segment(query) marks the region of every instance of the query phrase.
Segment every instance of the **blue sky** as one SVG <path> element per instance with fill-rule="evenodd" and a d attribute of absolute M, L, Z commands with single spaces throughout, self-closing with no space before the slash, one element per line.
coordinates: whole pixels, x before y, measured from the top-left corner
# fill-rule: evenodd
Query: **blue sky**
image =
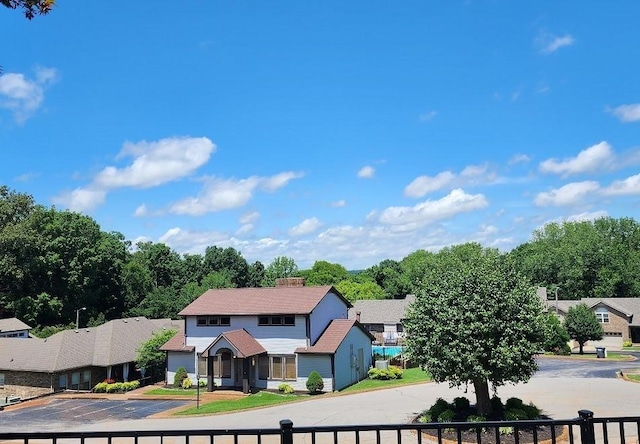
<path fill-rule="evenodd" d="M 290 256 L 304 269 L 318 259 L 340 263 L 350 269 L 365 268 L 388 258 L 398 260 L 418 249 L 436 250 L 451 244 L 475 241 L 507 251 L 531 238 L 532 231 L 551 221 L 580 220 L 604 216 L 637 218 L 640 202 L 640 28 L 640 2 L 380 1 L 179 2 L 84 2 L 59 0 L 52 14 L 29 22 L 16 11 L 0 9 L 0 27 L 6 35 L 0 62 L 5 70 L 0 80 L 0 183 L 33 196 L 39 203 L 89 214 L 107 231 L 121 231 L 129 240 L 163 242 L 180 252 L 202 253 L 208 245 L 237 248 L 247 260 L 268 263 L 276 256 Z"/>

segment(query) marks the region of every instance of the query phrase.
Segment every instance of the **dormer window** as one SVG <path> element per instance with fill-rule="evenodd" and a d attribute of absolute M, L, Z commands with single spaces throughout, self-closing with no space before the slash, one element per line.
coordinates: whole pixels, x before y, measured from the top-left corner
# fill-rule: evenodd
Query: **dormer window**
<path fill-rule="evenodd" d="M 230 316 L 197 316 L 196 321 L 196 326 L 230 326 Z"/>
<path fill-rule="evenodd" d="M 596 318 L 599 323 L 609 323 L 609 313 L 607 309 L 603 307 L 599 307 L 601 308 L 597 308 L 595 312 Z"/>
<path fill-rule="evenodd" d="M 279 316 L 258 316 L 258 325 L 263 326 L 268 326 L 266 325 L 275 326 L 283 326 L 281 325 L 290 326 L 295 326 L 295 316 L 283 316 L 277 315 Z"/>

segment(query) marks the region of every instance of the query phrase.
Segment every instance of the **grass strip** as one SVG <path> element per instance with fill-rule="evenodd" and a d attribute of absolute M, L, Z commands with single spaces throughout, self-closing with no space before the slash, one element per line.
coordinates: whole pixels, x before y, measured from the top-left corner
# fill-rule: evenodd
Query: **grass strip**
<path fill-rule="evenodd" d="M 402 378 L 389 380 L 366 379 L 359 382 L 342 390 L 341 393 L 350 393 L 362 391 L 366 391 L 389 388 L 404 385 L 419 383 L 430 382 L 431 378 L 429 374 L 419 368 L 412 368 L 404 370 Z"/>
<path fill-rule="evenodd" d="M 181 416 L 200 414 L 207 414 L 227 412 L 250 409 L 295 401 L 303 398 L 303 396 L 292 394 L 287 395 L 268 392 L 259 392 L 239 399 L 231 400 L 221 400 L 203 404 L 198 409 L 194 406 L 174 413 Z"/>

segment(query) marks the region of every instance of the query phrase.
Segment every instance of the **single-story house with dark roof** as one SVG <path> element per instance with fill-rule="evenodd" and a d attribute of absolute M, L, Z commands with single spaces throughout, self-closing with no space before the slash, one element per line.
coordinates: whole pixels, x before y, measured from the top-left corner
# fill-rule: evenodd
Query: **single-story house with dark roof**
<path fill-rule="evenodd" d="M 0 319 L 0 338 L 29 338 L 29 334 L 31 327 L 15 317 L 11 318 Z"/>
<path fill-rule="evenodd" d="M 410 294 L 402 299 L 387 299 L 365 300 L 357 300 L 349 310 L 349 319 L 354 319 L 359 321 L 376 338 L 375 342 L 379 344 L 388 345 L 396 345 L 404 340 L 404 328 L 403 324 L 407 314 L 407 309 L 415 300 L 415 296 Z"/>
<path fill-rule="evenodd" d="M 152 337 L 153 333 L 165 329 L 180 329 L 180 323 L 168 319 L 150 320 L 144 317 L 113 320 L 97 327 L 61 331 L 45 339 L 33 338 L 26 340 L 17 340 L 13 338 L 0 338 L 0 396 L 17 396 L 25 399 L 65 390 L 90 390 L 96 384 L 106 379 L 121 381 L 139 379 L 140 375 L 134 364 L 138 348 Z"/>
<path fill-rule="evenodd" d="M 548 300 L 546 306 L 548 312 L 556 312 L 562 320 L 570 308 L 582 302 L 592 309 L 598 321 L 602 324 L 604 334 L 602 341 L 589 341 L 588 346 L 603 347 L 614 349 L 620 349 L 625 341 L 630 341 L 635 344 L 640 344 L 640 298 L 583 298 L 579 300 Z"/>
<path fill-rule="evenodd" d="M 276 288 L 244 288 L 208 290 L 178 314 L 184 316 L 184 329 L 161 347 L 167 354 L 167 381 L 172 381 L 177 369 L 184 366 L 194 382 L 199 377 L 207 380 L 208 391 L 218 387 L 235 387 L 247 392 L 254 388 L 275 390 L 285 382 L 298 391 L 306 391 L 306 381 L 312 370 L 318 371 L 323 379 L 325 391 L 339 390 L 367 377 L 367 372 L 371 365 L 373 338 L 358 321 L 346 318 L 350 303 L 332 286 L 304 286 L 304 282 L 298 279 L 278 281 Z"/>

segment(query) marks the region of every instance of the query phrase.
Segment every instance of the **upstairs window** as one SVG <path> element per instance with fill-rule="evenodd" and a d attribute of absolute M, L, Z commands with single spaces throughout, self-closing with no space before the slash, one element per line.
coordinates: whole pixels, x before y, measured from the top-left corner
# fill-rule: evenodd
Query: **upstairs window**
<path fill-rule="evenodd" d="M 258 325 L 264 326 L 268 325 L 275 326 L 279 326 L 283 325 L 288 326 L 295 326 L 295 316 L 281 316 L 258 316 Z"/>
<path fill-rule="evenodd" d="M 598 322 L 603 323 L 609 323 L 609 313 L 607 309 L 602 307 L 601 307 L 597 309 L 596 310 L 595 314 Z"/>
<path fill-rule="evenodd" d="M 197 316 L 196 321 L 196 326 L 230 326 L 230 316 Z"/>

